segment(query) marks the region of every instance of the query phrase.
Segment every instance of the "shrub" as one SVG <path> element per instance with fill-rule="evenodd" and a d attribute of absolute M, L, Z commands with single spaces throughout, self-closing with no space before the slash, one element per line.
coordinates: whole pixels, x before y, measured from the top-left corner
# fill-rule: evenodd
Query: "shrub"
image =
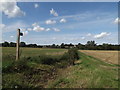
<path fill-rule="evenodd" d="M 79 55 L 77 49 L 75 48 L 71 48 L 73 49 L 69 49 L 68 52 L 63 55 L 61 59 L 64 60 L 69 60 L 67 61 L 71 64 L 69 65 L 74 65 L 74 61 L 79 59 Z"/>
<path fill-rule="evenodd" d="M 3 73 L 12 72 L 20 72 L 28 69 L 29 67 L 27 65 L 27 61 L 25 57 L 19 60 L 20 61 L 15 61 L 13 62 L 8 66 L 2 68 Z"/>
<path fill-rule="evenodd" d="M 69 49 L 68 52 L 70 64 L 74 65 L 74 61 L 79 59 L 79 55 L 77 49 L 75 48 L 71 48 L 73 49 Z"/>
<path fill-rule="evenodd" d="M 25 57 L 21 59 L 20 60 L 15 62 L 14 65 L 14 66 L 13 70 L 17 72 L 21 72 L 22 71 L 30 69 L 29 68 L 29 66 L 27 64 L 27 59 Z"/>
<path fill-rule="evenodd" d="M 61 58 L 61 60 L 69 60 L 69 55 L 67 51 L 66 54 L 65 52 Z"/>
<path fill-rule="evenodd" d="M 44 55 L 46 56 L 39 56 L 41 64 L 49 64 L 47 65 L 56 64 L 54 63 L 59 62 L 59 58 L 53 57 L 54 56 L 50 56 Z"/>

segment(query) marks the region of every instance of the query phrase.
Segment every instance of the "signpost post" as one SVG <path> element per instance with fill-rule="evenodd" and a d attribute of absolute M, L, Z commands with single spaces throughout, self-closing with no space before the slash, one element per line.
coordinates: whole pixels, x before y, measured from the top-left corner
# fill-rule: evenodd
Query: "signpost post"
<path fill-rule="evenodd" d="M 17 32 L 17 36 L 16 49 L 16 61 L 20 60 L 19 59 L 19 48 L 20 40 L 20 36 L 23 36 L 23 33 L 20 33 L 20 29 L 18 29 Z"/>

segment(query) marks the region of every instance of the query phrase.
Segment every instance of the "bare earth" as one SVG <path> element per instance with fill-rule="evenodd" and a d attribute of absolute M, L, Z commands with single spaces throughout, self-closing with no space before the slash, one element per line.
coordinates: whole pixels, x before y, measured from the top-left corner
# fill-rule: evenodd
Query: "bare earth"
<path fill-rule="evenodd" d="M 100 50 L 102 51 L 94 50 L 80 50 L 80 52 L 82 52 L 86 54 L 94 57 L 109 63 L 116 64 L 118 64 L 118 51 L 104 51 Z"/>

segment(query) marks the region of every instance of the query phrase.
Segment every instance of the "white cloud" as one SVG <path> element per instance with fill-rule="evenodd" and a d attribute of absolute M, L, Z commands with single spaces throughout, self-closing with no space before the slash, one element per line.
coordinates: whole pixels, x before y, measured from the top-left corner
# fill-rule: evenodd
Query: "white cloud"
<path fill-rule="evenodd" d="M 38 8 L 39 6 L 36 2 L 34 5 L 35 8 Z"/>
<path fill-rule="evenodd" d="M 36 31 L 38 32 L 39 31 L 44 31 L 46 29 L 43 27 L 39 26 L 39 24 L 35 22 L 35 23 L 32 24 L 33 29 L 31 30 Z"/>
<path fill-rule="evenodd" d="M 91 35 L 93 34 L 89 33 L 85 36 L 93 36 Z"/>
<path fill-rule="evenodd" d="M 120 23 L 120 19 L 118 18 L 117 17 L 114 21 L 115 25 L 116 24 Z"/>
<path fill-rule="evenodd" d="M 65 23 L 66 21 L 66 19 L 62 18 L 60 21 L 60 23 Z"/>
<path fill-rule="evenodd" d="M 59 32 L 60 30 L 61 29 L 55 28 L 53 28 L 54 31 Z"/>
<path fill-rule="evenodd" d="M 32 24 L 33 28 L 35 26 L 38 26 L 38 22 L 37 24 L 36 22 Z"/>
<path fill-rule="evenodd" d="M 103 32 L 101 33 L 96 35 L 93 37 L 97 39 L 105 37 L 110 35 L 112 33 Z"/>
<path fill-rule="evenodd" d="M 84 37 L 80 38 L 83 40 L 86 38 Z"/>
<path fill-rule="evenodd" d="M 57 22 L 54 20 L 48 20 L 44 23 L 49 24 L 55 24 Z"/>
<path fill-rule="evenodd" d="M 19 29 L 22 31 L 26 31 L 26 29 L 24 28 Z"/>
<path fill-rule="evenodd" d="M 52 39 L 54 40 L 58 38 L 54 37 Z"/>
<path fill-rule="evenodd" d="M 22 11 L 19 6 L 18 6 L 16 1 L 12 2 L 10 2 L 7 0 L 5 1 L 7 2 L 1 2 L 1 4 L 0 11 L 1 11 L 10 18 L 18 17 L 21 16 L 25 16 L 25 12 Z M 3 1 L 5 0 L 1 0 Z"/>
<path fill-rule="evenodd" d="M 47 27 L 46 31 L 50 31 L 52 29 L 48 28 Z"/>
<path fill-rule="evenodd" d="M 0 29 L 6 28 L 4 27 L 7 25 L 3 24 L 0 24 Z"/>
<path fill-rule="evenodd" d="M 41 27 L 38 25 L 33 27 L 33 31 L 44 31 L 46 29 L 42 27 Z"/>
<path fill-rule="evenodd" d="M 26 23 L 19 21 L 21 22 L 17 21 L 19 22 L 15 22 L 10 24 L 4 25 L 3 23 L 2 28 L 3 26 L 2 31 L 5 32 L 9 32 L 16 31 L 19 27 L 22 31 L 24 27 L 25 28 L 29 26 L 29 25 L 26 24 Z"/>
<path fill-rule="evenodd" d="M 53 16 L 58 16 L 58 14 L 53 8 L 50 10 L 50 14 L 55 15 Z"/>
<path fill-rule="evenodd" d="M 28 34 L 28 31 L 21 32 L 23 33 L 23 37 L 24 36 Z"/>
<path fill-rule="evenodd" d="M 10 36 L 12 38 L 15 36 Z"/>
<path fill-rule="evenodd" d="M 27 28 L 28 31 L 32 31 L 32 28 Z"/>

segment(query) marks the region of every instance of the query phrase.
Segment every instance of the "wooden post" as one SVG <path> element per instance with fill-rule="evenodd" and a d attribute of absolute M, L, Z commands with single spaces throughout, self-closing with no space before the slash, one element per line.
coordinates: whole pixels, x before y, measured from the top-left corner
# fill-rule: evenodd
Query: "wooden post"
<path fill-rule="evenodd" d="M 16 61 L 20 60 L 19 59 L 19 50 L 20 38 L 20 29 L 18 29 L 17 32 L 17 36 L 16 49 Z"/>

